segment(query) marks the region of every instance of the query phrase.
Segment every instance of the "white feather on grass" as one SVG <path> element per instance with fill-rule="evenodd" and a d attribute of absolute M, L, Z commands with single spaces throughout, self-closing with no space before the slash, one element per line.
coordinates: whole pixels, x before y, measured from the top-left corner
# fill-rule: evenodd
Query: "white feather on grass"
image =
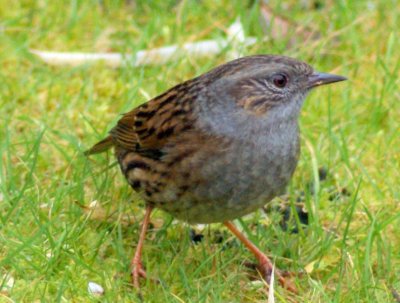
<path fill-rule="evenodd" d="M 89 282 L 88 285 L 88 292 L 92 295 L 96 296 L 100 296 L 104 295 L 104 290 L 102 286 L 94 282 Z"/>
<path fill-rule="evenodd" d="M 179 45 L 173 45 L 147 50 L 140 50 L 134 54 L 110 53 L 96 53 L 74 52 L 59 52 L 45 51 L 33 49 L 29 50 L 32 54 L 36 55 L 49 65 L 64 66 L 64 65 L 75 66 L 87 63 L 102 62 L 106 65 L 114 68 L 125 65 L 131 66 L 154 65 L 161 65 L 178 59 L 184 56 L 195 57 L 205 57 L 219 54 L 231 45 L 234 51 L 229 54 L 234 57 L 239 57 L 241 48 L 255 44 L 258 40 L 252 37 L 246 38 L 242 24 L 238 18 L 227 30 L 227 38 L 218 40 L 208 40 L 186 43 Z"/>

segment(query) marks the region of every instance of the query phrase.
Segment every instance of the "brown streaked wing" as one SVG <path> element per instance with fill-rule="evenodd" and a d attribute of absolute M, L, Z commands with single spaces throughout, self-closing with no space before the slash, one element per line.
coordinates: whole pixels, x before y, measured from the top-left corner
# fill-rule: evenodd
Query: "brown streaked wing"
<path fill-rule="evenodd" d="M 157 97 L 127 113 L 119 120 L 116 126 L 112 129 L 110 133 L 116 144 L 125 149 L 134 151 L 147 150 L 157 150 L 162 148 L 170 138 L 175 136 L 184 131 L 188 130 L 192 127 L 194 118 L 190 111 L 192 98 L 178 86 Z"/>

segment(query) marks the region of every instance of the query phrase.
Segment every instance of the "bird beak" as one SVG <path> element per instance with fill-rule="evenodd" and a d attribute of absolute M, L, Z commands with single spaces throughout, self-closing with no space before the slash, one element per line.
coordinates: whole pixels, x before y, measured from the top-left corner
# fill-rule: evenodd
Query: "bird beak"
<path fill-rule="evenodd" d="M 323 85 L 342 81 L 347 80 L 347 78 L 342 76 L 325 73 L 314 72 L 314 73 L 309 76 L 308 79 L 308 88 L 312 88 Z"/>

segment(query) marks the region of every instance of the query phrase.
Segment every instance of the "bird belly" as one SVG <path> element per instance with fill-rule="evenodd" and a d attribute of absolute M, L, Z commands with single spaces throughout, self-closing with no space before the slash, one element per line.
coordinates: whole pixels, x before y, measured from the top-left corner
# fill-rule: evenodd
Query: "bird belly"
<path fill-rule="evenodd" d="M 178 219 L 193 223 L 208 223 L 221 222 L 234 219 L 243 216 L 256 210 L 283 193 L 296 167 L 299 152 L 298 140 L 289 140 L 290 145 L 274 146 L 267 144 L 259 145 L 231 142 L 218 152 L 210 152 L 206 145 L 196 148 L 196 152 L 183 159 L 176 166 L 169 166 L 166 158 L 163 162 L 146 158 L 134 153 L 128 153 L 119 157 L 121 168 L 131 186 L 140 193 L 146 202 L 169 213 Z"/>
<path fill-rule="evenodd" d="M 211 223 L 232 220 L 253 212 L 284 192 L 287 185 L 291 178 L 297 164 L 298 148 L 288 148 L 289 153 L 281 149 L 280 153 L 266 152 L 257 152 L 253 146 L 236 146 L 236 152 L 230 153 L 223 157 L 216 156 L 203 165 L 201 171 L 203 177 L 201 182 L 195 181 L 187 183 L 192 185 L 172 203 L 166 203 L 158 206 L 179 219 L 192 223 Z M 176 188 L 171 188 L 170 192 L 177 192 Z"/>

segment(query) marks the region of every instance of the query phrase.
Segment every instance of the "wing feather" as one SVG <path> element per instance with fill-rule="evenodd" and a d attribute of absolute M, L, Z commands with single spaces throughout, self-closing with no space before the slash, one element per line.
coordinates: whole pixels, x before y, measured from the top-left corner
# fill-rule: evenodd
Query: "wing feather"
<path fill-rule="evenodd" d="M 192 128 L 195 119 L 191 113 L 191 103 L 193 99 L 187 96 L 188 90 L 182 89 L 182 85 L 187 85 L 187 83 L 183 83 L 169 90 L 163 94 L 151 100 L 123 115 L 116 125 L 110 132 L 110 136 L 95 145 L 84 154 L 88 155 L 105 151 L 113 146 L 127 150 L 134 151 L 144 155 L 155 155 L 160 158 L 162 149 L 169 140 Z"/>

